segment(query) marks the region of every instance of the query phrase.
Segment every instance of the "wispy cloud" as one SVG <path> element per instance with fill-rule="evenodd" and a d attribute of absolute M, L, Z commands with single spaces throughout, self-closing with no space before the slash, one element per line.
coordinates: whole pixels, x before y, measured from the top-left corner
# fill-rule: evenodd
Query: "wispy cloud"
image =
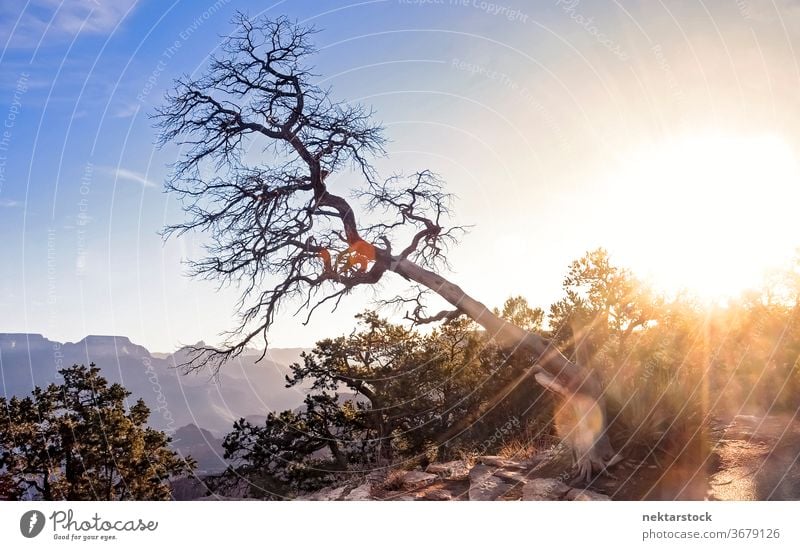
<path fill-rule="evenodd" d="M 79 33 L 86 34 L 107 34 L 113 31 L 130 10 L 134 8 L 138 0 L 30 0 L 26 2 L 0 2 L 0 17 L 4 22 L 0 29 L 0 39 L 4 42 L 11 36 L 10 46 L 15 47 L 32 47 L 37 45 L 46 33 L 49 41 L 60 38 L 69 38 Z"/>
<path fill-rule="evenodd" d="M 115 168 L 107 167 L 101 167 L 101 170 L 106 173 L 113 175 L 115 179 L 127 181 L 138 184 L 146 188 L 155 187 L 157 186 L 152 180 L 148 179 L 146 175 L 135 171 L 119 167 Z"/>
<path fill-rule="evenodd" d="M 7 199 L 0 199 L 0 208 L 12 208 L 17 207 L 21 205 L 22 204 L 18 201 Z"/>
<path fill-rule="evenodd" d="M 128 103 L 119 106 L 113 113 L 113 117 L 118 118 L 128 118 L 137 114 L 140 108 L 140 104 L 136 103 Z"/>

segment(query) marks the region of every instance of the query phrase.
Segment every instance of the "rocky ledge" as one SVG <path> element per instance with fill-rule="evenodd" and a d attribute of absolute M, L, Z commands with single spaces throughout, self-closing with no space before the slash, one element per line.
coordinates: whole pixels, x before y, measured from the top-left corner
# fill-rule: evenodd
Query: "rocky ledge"
<path fill-rule="evenodd" d="M 435 501 L 458 500 L 485 501 L 512 500 L 543 501 L 606 501 L 611 500 L 608 496 L 594 491 L 572 487 L 560 479 L 536 476 L 535 471 L 540 460 L 517 461 L 495 456 L 481 456 L 473 464 L 460 460 L 431 464 L 424 470 L 397 470 L 379 479 L 365 479 L 345 485 L 326 489 L 301 496 L 301 500 L 334 501 L 394 500 L 399 501 Z"/>

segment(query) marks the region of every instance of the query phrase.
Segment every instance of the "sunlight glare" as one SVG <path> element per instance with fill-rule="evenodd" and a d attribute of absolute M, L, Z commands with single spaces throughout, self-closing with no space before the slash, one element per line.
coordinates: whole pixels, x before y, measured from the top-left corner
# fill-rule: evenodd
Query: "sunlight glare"
<path fill-rule="evenodd" d="M 800 175 L 796 154 L 786 141 L 776 136 L 741 136 L 714 134 L 699 134 L 633 151 L 619 157 L 619 170 L 602 186 L 612 191 L 604 199 L 612 218 L 607 226 L 610 249 L 622 263 L 650 279 L 655 286 L 667 291 L 688 290 L 701 298 L 717 299 L 735 296 L 745 289 L 760 287 L 765 270 L 789 261 L 800 241 L 800 217 L 797 213 L 800 196 Z"/>

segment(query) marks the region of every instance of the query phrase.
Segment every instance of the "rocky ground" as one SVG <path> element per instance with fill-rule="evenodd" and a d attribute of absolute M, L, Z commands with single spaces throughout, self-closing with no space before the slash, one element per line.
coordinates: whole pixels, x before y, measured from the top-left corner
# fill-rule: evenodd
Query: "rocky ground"
<path fill-rule="evenodd" d="M 429 464 L 425 470 L 395 471 L 388 476 L 363 479 L 343 486 L 327 489 L 300 497 L 306 500 L 398 500 L 402 501 L 437 500 L 479 500 L 486 501 L 509 500 L 553 501 L 654 500 L 743 500 L 800 499 L 800 424 L 795 417 L 768 417 L 738 416 L 726 423 L 717 423 L 689 447 L 676 452 L 677 458 L 648 456 L 641 460 L 625 460 L 614 468 L 611 476 L 601 476 L 587 486 L 571 482 L 572 469 L 568 453 L 554 448 L 527 460 L 513 460 L 496 456 L 480 456 L 474 462 L 458 461 Z"/>
<path fill-rule="evenodd" d="M 305 496 L 305 500 L 398 500 L 402 501 L 423 500 L 445 501 L 450 500 L 610 500 L 608 496 L 592 490 L 571 487 L 560 479 L 536 477 L 536 469 L 543 457 L 532 460 L 516 461 L 494 456 L 481 456 L 471 465 L 465 461 L 456 461 L 430 464 L 425 470 L 395 471 L 387 479 L 371 481 L 366 479 L 362 483 L 322 490 Z"/>

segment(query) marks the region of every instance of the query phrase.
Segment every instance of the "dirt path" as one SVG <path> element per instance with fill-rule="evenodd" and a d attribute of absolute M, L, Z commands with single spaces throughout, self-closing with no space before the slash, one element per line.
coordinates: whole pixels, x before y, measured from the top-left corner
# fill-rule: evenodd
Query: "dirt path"
<path fill-rule="evenodd" d="M 617 480 L 597 480 L 597 486 L 617 500 L 800 500 L 800 419 L 787 415 L 749 416 L 739 415 L 727 422 L 714 422 L 709 428 L 706 436 L 696 445 L 671 463 L 658 466 L 652 464 L 635 469 L 633 473 L 625 465 L 617 474 Z"/>
<path fill-rule="evenodd" d="M 718 469 L 710 477 L 710 498 L 718 500 L 800 500 L 800 420 L 788 416 L 742 416 L 736 417 L 722 433 L 716 448 L 719 464 Z"/>

